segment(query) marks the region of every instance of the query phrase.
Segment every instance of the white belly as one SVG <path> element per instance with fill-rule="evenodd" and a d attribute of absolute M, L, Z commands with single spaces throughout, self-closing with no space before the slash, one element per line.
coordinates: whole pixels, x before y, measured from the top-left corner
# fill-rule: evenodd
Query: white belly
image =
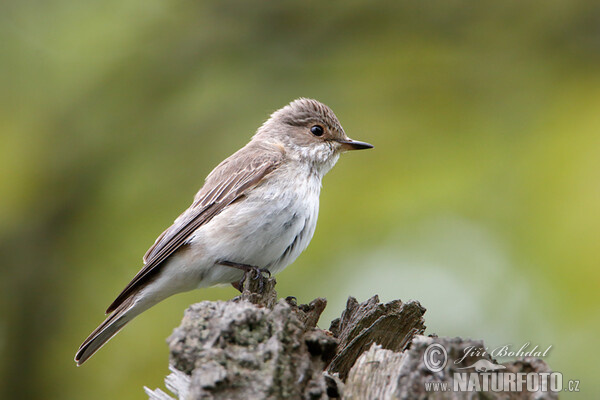
<path fill-rule="evenodd" d="M 218 261 L 223 260 L 269 269 L 273 274 L 278 273 L 295 260 L 308 245 L 313 236 L 318 215 L 320 186 L 320 178 L 306 173 L 305 179 L 280 179 L 276 181 L 269 180 L 256 188 L 244 199 L 231 205 L 194 233 L 189 241 L 191 253 L 187 259 L 203 270 L 209 265 L 209 269 L 204 275 L 200 286 L 204 287 L 218 283 L 226 283 L 235 281 L 241 278 L 242 272 L 230 267 L 215 265 Z"/>

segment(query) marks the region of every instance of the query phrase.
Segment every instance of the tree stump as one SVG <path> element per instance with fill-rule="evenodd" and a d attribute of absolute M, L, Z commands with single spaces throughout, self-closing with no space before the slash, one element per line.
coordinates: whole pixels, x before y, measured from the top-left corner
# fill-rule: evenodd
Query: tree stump
<path fill-rule="evenodd" d="M 341 317 L 333 321 L 328 331 L 316 326 L 327 300 L 319 298 L 306 305 L 297 305 L 294 298 L 277 299 L 274 278 L 268 278 L 261 287 L 257 279 L 246 279 L 241 295 L 229 301 L 203 302 L 190 306 L 186 311 L 181 324 L 167 340 L 170 348 L 170 375 L 165 379 L 166 387 L 176 398 L 159 389 L 144 389 L 151 400 L 195 399 L 324 399 L 338 398 L 351 399 L 481 399 L 477 392 L 447 392 L 435 393 L 426 391 L 426 382 L 451 382 L 456 365 L 450 362 L 440 371 L 433 373 L 423 364 L 425 348 L 434 342 L 442 344 L 448 349 L 448 361 L 456 360 L 467 345 L 483 346 L 483 342 L 469 340 L 425 337 L 424 308 L 416 301 L 403 302 L 398 299 L 383 305 L 376 295 L 360 304 L 353 297 L 349 298 Z M 511 371 L 551 371 L 541 359 L 523 359 L 504 365 Z M 542 393 L 487 393 L 485 399 L 520 399 L 551 398 Z"/>

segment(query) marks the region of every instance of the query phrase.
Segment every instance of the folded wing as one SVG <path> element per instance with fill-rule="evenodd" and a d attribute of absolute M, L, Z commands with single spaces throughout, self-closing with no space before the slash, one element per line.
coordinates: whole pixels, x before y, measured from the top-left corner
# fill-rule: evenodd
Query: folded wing
<path fill-rule="evenodd" d="M 279 166 L 283 154 L 278 153 L 259 151 L 246 146 L 215 168 L 207 178 L 205 184 L 199 191 L 190 207 L 177 218 L 171 226 L 160 235 L 144 256 L 144 266 L 107 309 L 107 313 L 114 311 L 117 307 L 150 278 L 159 271 L 162 263 L 180 247 L 195 230 L 208 222 L 230 204 L 243 197 L 246 192 L 261 182 L 263 178 Z"/>

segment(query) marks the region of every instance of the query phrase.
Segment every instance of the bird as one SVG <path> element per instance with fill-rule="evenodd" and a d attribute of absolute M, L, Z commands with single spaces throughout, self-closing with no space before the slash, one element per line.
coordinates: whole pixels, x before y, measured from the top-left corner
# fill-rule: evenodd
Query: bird
<path fill-rule="evenodd" d="M 156 240 L 143 257 L 144 265 L 106 310 L 107 317 L 82 343 L 75 356 L 75 361 L 79 367 L 136 316 L 174 294 L 221 284 L 231 284 L 241 291 L 241 283 L 247 274 L 276 274 L 293 262 L 307 247 L 313 236 L 317 221 L 322 178 L 337 162 L 342 152 L 373 148 L 371 144 L 349 139 L 334 112 L 326 105 L 314 99 L 299 98 L 272 113 L 245 146 L 223 161 L 209 174 L 189 207 Z"/>

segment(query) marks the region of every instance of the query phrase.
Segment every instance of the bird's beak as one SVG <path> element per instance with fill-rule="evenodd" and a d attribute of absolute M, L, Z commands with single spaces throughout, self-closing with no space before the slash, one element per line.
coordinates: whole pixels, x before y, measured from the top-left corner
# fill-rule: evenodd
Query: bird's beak
<path fill-rule="evenodd" d="M 340 140 L 335 140 L 343 146 L 340 147 L 344 150 L 354 150 L 369 149 L 375 147 L 369 143 L 357 141 L 350 139 L 338 139 Z"/>

